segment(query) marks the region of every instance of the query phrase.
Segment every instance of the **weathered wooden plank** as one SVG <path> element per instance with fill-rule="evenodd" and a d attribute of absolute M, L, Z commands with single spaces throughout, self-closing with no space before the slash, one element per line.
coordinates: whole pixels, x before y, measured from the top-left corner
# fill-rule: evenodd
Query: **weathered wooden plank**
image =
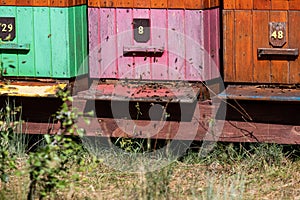
<path fill-rule="evenodd" d="M 234 25 L 234 11 L 230 10 L 224 10 L 223 13 L 223 34 L 224 32 L 223 41 L 223 53 L 224 73 L 224 80 L 228 82 L 234 82 L 235 80 L 235 69 L 234 65 L 235 63 L 234 57 L 235 53 L 235 44 L 236 46 L 234 35 L 235 28 Z"/>
<path fill-rule="evenodd" d="M 271 1 L 269 0 L 253 0 L 253 7 L 254 9 L 267 10 L 271 9 Z"/>
<path fill-rule="evenodd" d="M 151 58 L 151 61 L 152 79 L 161 80 L 166 80 L 169 78 L 168 73 L 168 45 L 167 31 L 166 26 L 167 28 L 167 10 L 163 9 L 155 9 L 151 10 L 151 18 L 150 20 L 152 29 L 151 32 L 151 42 L 152 46 L 156 46 L 163 47 L 165 51 L 161 57 L 155 57 Z"/>
<path fill-rule="evenodd" d="M 253 9 L 253 0 L 246 0 L 248 1 L 242 0 L 236 0 L 235 3 L 235 9 L 251 9 L 249 10 Z"/>
<path fill-rule="evenodd" d="M 272 60 L 271 63 L 271 82 L 274 83 L 288 83 L 289 79 L 289 62 L 285 60 Z M 286 22 L 286 33 L 289 33 L 289 29 L 288 20 L 287 11 L 270 11 L 270 21 L 273 22 Z M 288 34 L 286 35 L 286 39 L 287 43 L 282 47 L 285 48 L 289 46 L 289 42 Z"/>
<path fill-rule="evenodd" d="M 151 6 L 151 1 L 149 0 L 134 0 L 133 6 L 136 8 L 150 8 Z"/>
<path fill-rule="evenodd" d="M 224 0 L 223 2 L 224 6 L 223 4 L 225 10 L 226 9 L 235 9 L 236 7 L 235 8 L 236 3 L 235 5 L 235 0 Z"/>
<path fill-rule="evenodd" d="M 289 24 L 291 24 L 291 26 L 289 28 L 289 41 L 290 39 L 289 47 L 292 48 L 299 48 L 300 46 L 299 34 L 300 30 L 300 26 L 295 24 L 298 24 L 300 20 L 300 12 L 298 11 L 290 11 L 289 14 Z M 289 83 L 292 84 L 299 84 L 300 82 L 300 61 L 299 57 L 294 61 L 290 61 L 289 72 Z"/>
<path fill-rule="evenodd" d="M 116 18 L 115 9 L 111 8 L 103 8 L 101 9 L 100 10 L 100 26 L 98 30 L 99 31 L 100 31 L 99 35 L 99 39 L 101 47 L 99 48 L 102 48 L 98 50 L 100 54 L 100 58 L 99 58 L 98 62 L 100 62 L 100 77 L 103 78 L 116 78 L 118 74 L 116 62 L 117 58 L 116 37 L 115 38 L 116 30 Z M 118 22 L 122 22 L 124 21 L 120 21 Z"/>
<path fill-rule="evenodd" d="M 151 58 L 149 57 L 144 57 L 136 56 L 135 58 L 134 56 L 135 68 L 135 74 L 134 78 L 137 79 L 150 79 L 152 74 L 151 65 L 150 66 Z M 150 19 L 150 13 L 149 9 L 133 9 L 133 18 L 136 19 Z M 133 45 L 138 46 L 150 46 L 150 40 L 144 43 L 141 43 L 134 40 L 133 43 Z"/>
<path fill-rule="evenodd" d="M 220 41 L 219 20 L 219 10 L 217 9 L 214 9 L 210 10 L 210 46 L 211 46 L 209 55 L 211 60 L 210 66 L 211 70 L 211 79 L 214 79 L 220 77 L 219 69 L 220 65 L 219 60 L 220 59 L 219 54 Z"/>
<path fill-rule="evenodd" d="M 132 28 L 132 9 L 119 9 L 116 11 L 117 15 L 117 20 L 116 18 L 118 34 L 117 37 L 117 56 L 118 74 L 119 75 L 115 77 L 124 78 L 122 79 L 126 78 L 130 79 L 134 77 L 135 67 L 134 59 L 131 57 L 124 57 L 123 54 L 123 47 L 125 46 L 129 46 L 133 45 L 133 41 L 132 36 L 133 35 Z"/>
<path fill-rule="evenodd" d="M 236 11 L 235 14 L 235 31 L 234 36 L 236 40 L 235 41 L 235 69 L 236 81 L 241 82 L 252 82 L 253 80 L 253 63 L 252 58 L 253 60 L 252 51 L 252 18 L 250 17 L 252 13 L 253 12 L 244 10 L 242 11 Z"/>
<path fill-rule="evenodd" d="M 204 61 L 204 79 L 206 80 L 210 80 L 211 78 L 211 73 L 212 75 L 211 68 L 212 60 L 210 55 L 211 51 L 211 40 L 212 40 L 210 32 L 212 24 L 211 23 L 211 15 L 209 10 L 204 10 L 203 13 L 203 29 L 204 31 L 203 36 L 204 40 L 203 44 L 204 50 L 204 57 L 203 55 Z"/>
<path fill-rule="evenodd" d="M 271 6 L 272 10 L 288 10 L 289 8 L 289 0 L 271 0 Z"/>
<path fill-rule="evenodd" d="M 98 52 L 100 45 L 99 46 L 100 43 L 98 35 L 100 31 L 99 29 L 98 31 L 100 24 L 100 9 L 98 8 L 89 8 L 88 11 L 88 15 L 89 21 L 88 19 L 89 27 L 89 63 L 90 77 L 93 78 L 98 78 L 100 75 L 100 65 L 98 57 L 99 56 Z"/>
<path fill-rule="evenodd" d="M 21 6 L 31 6 L 32 4 L 32 0 L 16 0 L 16 5 Z"/>
<path fill-rule="evenodd" d="M 185 34 L 186 38 L 185 40 L 186 56 L 185 54 L 186 60 L 186 74 L 185 76 L 187 80 L 201 81 L 205 80 L 203 57 L 204 58 L 203 44 L 204 38 L 203 19 L 203 13 L 202 11 L 190 10 L 186 10 L 185 13 Z M 210 38 L 206 38 L 204 39 L 209 39 Z M 197 19 L 199 20 L 194 20 Z"/>
<path fill-rule="evenodd" d="M 198 1 L 190 0 L 185 0 L 185 5 L 183 6 L 187 9 L 199 9 L 203 8 L 203 0 L 196 0 Z"/>
<path fill-rule="evenodd" d="M 270 46 L 269 43 L 269 31 L 268 27 L 269 19 L 269 12 L 267 11 L 253 11 L 253 64 L 254 82 L 263 83 L 270 83 L 271 81 L 271 76 L 270 78 L 271 73 L 270 68 L 270 61 L 268 60 L 258 60 L 257 51 L 258 48 L 266 48 Z"/>
<path fill-rule="evenodd" d="M 184 27 L 184 10 L 168 10 L 168 38 L 169 60 L 169 79 L 172 80 L 183 80 L 185 77 L 185 48 Z"/>

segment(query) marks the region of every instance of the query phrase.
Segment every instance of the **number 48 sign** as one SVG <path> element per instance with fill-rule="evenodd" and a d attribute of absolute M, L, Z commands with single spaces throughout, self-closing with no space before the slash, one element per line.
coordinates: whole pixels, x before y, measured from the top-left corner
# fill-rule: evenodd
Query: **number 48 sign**
<path fill-rule="evenodd" d="M 286 23 L 284 22 L 270 22 L 269 25 L 269 38 L 270 44 L 274 47 L 283 47 L 286 42 Z"/>

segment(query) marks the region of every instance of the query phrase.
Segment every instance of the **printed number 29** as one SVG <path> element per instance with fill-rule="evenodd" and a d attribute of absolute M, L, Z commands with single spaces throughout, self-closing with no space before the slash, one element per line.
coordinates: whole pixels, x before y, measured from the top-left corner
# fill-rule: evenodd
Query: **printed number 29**
<path fill-rule="evenodd" d="M 280 39 L 280 40 L 284 38 L 284 34 L 283 31 L 275 31 L 271 34 L 272 38 L 276 39 Z"/>
<path fill-rule="evenodd" d="M 0 23 L 2 32 L 12 32 L 13 28 L 13 25 L 11 24 L 1 24 Z"/>

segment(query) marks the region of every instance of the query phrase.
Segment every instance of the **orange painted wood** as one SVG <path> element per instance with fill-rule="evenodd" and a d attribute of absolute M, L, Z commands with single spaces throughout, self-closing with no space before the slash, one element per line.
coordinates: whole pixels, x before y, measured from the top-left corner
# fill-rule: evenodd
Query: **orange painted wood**
<path fill-rule="evenodd" d="M 218 0 L 210 0 L 209 7 L 210 8 L 216 7 L 220 6 L 220 1 Z"/>
<path fill-rule="evenodd" d="M 50 5 L 50 1 L 52 0 L 33 0 L 33 5 L 44 6 L 49 6 Z"/>
<path fill-rule="evenodd" d="M 253 64 L 253 74 L 254 82 L 265 83 L 270 83 L 271 79 L 270 74 L 270 61 L 268 60 L 258 60 L 257 53 L 257 49 L 260 48 L 268 48 L 270 47 L 269 42 L 269 25 L 268 27 L 269 19 L 269 12 L 267 11 L 253 11 Z"/>
<path fill-rule="evenodd" d="M 151 8 L 167 8 L 168 4 L 168 1 L 166 0 L 151 0 Z"/>
<path fill-rule="evenodd" d="M 100 0 L 100 4 L 99 4 L 99 2 L 97 7 L 99 7 L 99 6 L 100 5 L 100 7 L 110 7 L 114 7 L 115 3 L 115 1 L 113 0 Z"/>
<path fill-rule="evenodd" d="M 32 1 L 30 0 L 16 0 L 16 3 L 15 4 L 19 6 L 32 6 Z"/>
<path fill-rule="evenodd" d="M 252 64 L 253 66 L 252 57 L 253 59 L 252 52 L 252 20 L 250 16 L 251 16 L 251 11 L 248 11 L 245 10 L 241 11 L 235 11 L 235 30 L 234 34 L 235 42 L 235 71 L 236 79 L 234 79 L 238 82 L 252 82 L 253 80 L 253 71 Z"/>
<path fill-rule="evenodd" d="M 5 5 L 3 6 L 8 5 L 15 5 L 15 0 L 1 0 L 0 3 L 0 5 Z"/>
<path fill-rule="evenodd" d="M 272 77 L 271 82 L 274 83 L 288 83 L 289 76 L 288 74 L 289 66 L 289 62 L 284 60 L 272 60 L 271 63 L 271 73 Z M 287 11 L 270 11 L 270 21 L 277 22 L 285 22 L 287 23 L 286 28 L 286 33 L 288 33 L 288 22 Z M 288 40 L 289 42 L 288 34 L 286 34 L 286 39 L 287 43 L 281 48 L 287 48 L 288 46 Z"/>
<path fill-rule="evenodd" d="M 133 0 L 116 0 L 115 2 L 115 6 L 113 7 L 126 7 L 124 8 L 129 7 L 131 7 L 129 8 L 133 7 Z"/>
<path fill-rule="evenodd" d="M 192 0 L 185 0 L 185 8 L 190 9 L 202 9 L 203 7 L 203 0 L 196 0 L 198 1 Z"/>
<path fill-rule="evenodd" d="M 235 9 L 235 0 L 224 0 L 223 2 L 224 6 L 223 4 L 224 8 L 225 9 Z"/>
<path fill-rule="evenodd" d="M 234 59 L 233 57 L 235 53 L 234 50 L 235 44 L 234 37 L 233 32 L 234 34 L 234 11 L 223 10 L 223 33 L 224 31 L 223 38 L 223 42 L 224 46 L 223 51 L 224 73 L 224 78 L 226 82 L 231 82 L 235 81 Z"/>
<path fill-rule="evenodd" d="M 136 8 L 150 8 L 151 4 L 151 1 L 149 0 L 134 0 L 133 6 Z"/>
<path fill-rule="evenodd" d="M 288 82 L 291 84 L 295 84 L 300 83 L 300 60 L 299 58 L 294 61 L 292 61 L 290 62 L 289 71 L 290 72 L 289 77 L 290 81 Z M 296 26 L 290 26 L 289 29 L 289 41 L 290 39 L 289 47 L 292 48 L 300 48 L 300 39 L 299 41 L 300 26 L 298 25 L 294 25 Z M 300 12 L 298 11 L 290 11 L 289 14 L 289 23 L 292 24 L 299 24 L 300 21 Z"/>
<path fill-rule="evenodd" d="M 267 10 L 271 8 L 271 1 L 269 0 L 253 0 L 253 8 L 256 9 L 260 9 Z"/>
<path fill-rule="evenodd" d="M 271 2 L 271 6 L 272 10 L 288 10 L 289 8 L 289 0 L 272 0 Z"/>
<path fill-rule="evenodd" d="M 235 1 L 236 3 L 235 8 L 238 9 L 252 9 L 253 7 L 253 0 L 237 0 Z"/>
<path fill-rule="evenodd" d="M 300 4 L 299 0 L 289 0 L 289 10 L 300 10 Z"/>
<path fill-rule="evenodd" d="M 184 8 L 185 6 L 185 1 L 183 0 L 168 0 L 168 8 Z"/>

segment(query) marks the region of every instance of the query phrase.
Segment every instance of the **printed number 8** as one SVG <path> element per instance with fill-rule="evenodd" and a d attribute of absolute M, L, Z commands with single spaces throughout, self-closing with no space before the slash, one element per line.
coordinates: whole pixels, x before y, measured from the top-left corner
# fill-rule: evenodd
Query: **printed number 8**
<path fill-rule="evenodd" d="M 142 35 L 143 33 L 144 35 L 144 27 L 143 26 L 139 26 L 138 29 L 138 34 Z"/>
<path fill-rule="evenodd" d="M 284 35 L 283 36 L 283 31 L 278 31 L 278 39 L 283 39 Z"/>

